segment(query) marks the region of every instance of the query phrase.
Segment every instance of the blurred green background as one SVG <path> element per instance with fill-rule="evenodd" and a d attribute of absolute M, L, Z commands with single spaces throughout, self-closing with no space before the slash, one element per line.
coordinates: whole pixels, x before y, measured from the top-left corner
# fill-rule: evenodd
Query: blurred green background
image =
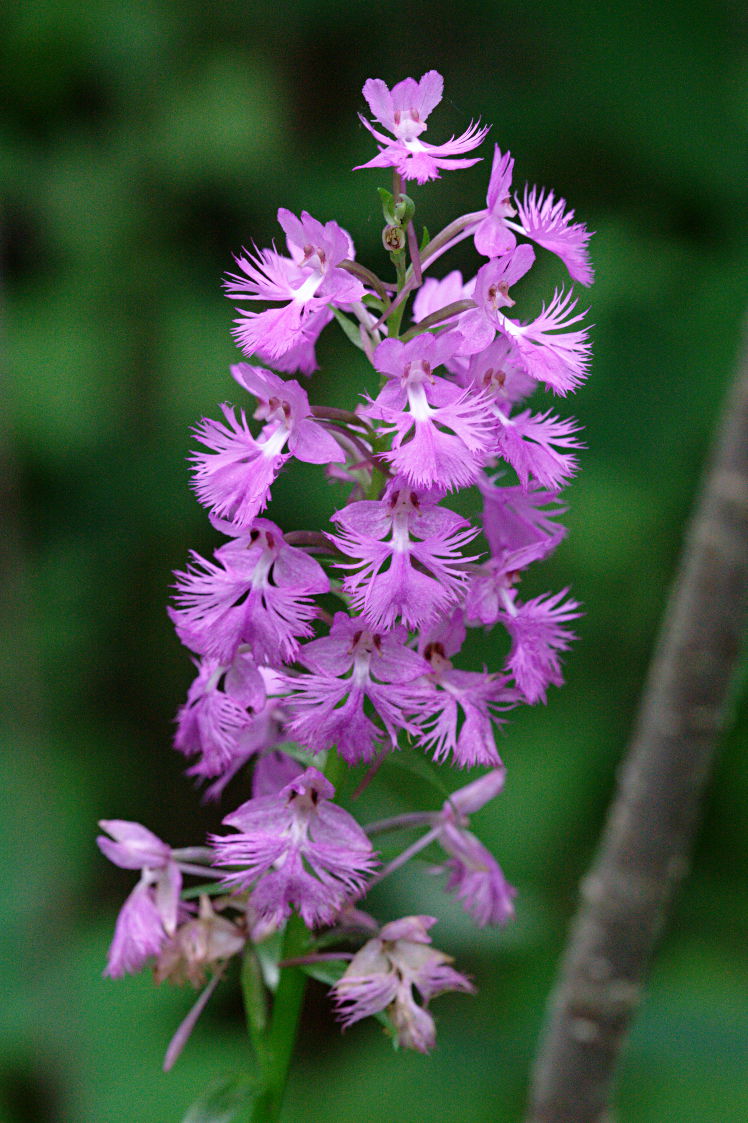
<path fill-rule="evenodd" d="M 534 592 L 570 584 L 587 611 L 567 665 L 569 683 L 543 706 L 517 714 L 502 745 L 510 776 L 504 796 L 475 823 L 519 889 L 516 922 L 503 932 L 477 932 L 419 865 L 379 897 L 383 915 L 438 911 L 435 941 L 477 979 L 480 994 L 438 999 L 439 1045 L 430 1058 L 394 1054 L 376 1024 L 355 1026 L 341 1039 L 321 987 L 311 989 L 286 1118 L 347 1123 L 511 1123 L 521 1118 L 528 1070 L 550 981 L 624 748 L 697 480 L 738 351 L 747 293 L 748 43 L 745 6 L 737 2 L 474 2 L 348 4 L 303 0 L 270 6 L 231 0 L 99 0 L 92 4 L 29 1 L 4 5 L 0 15 L 3 361 L 0 435 L 3 835 L 0 1117 L 5 1122 L 166 1123 L 179 1120 L 202 1088 L 246 1058 L 239 1000 L 231 986 L 220 989 L 172 1074 L 159 1071 L 165 1045 L 191 1001 L 187 992 L 154 987 L 148 975 L 116 983 L 100 978 L 113 921 L 133 878 L 107 864 L 93 845 L 98 817 L 137 818 L 176 846 L 197 840 L 219 823 L 221 809 L 201 807 L 170 744 L 173 715 L 191 679 L 191 664 L 174 637 L 164 609 L 172 569 L 183 565 L 189 546 L 209 551 L 216 542 L 186 483 L 190 425 L 232 394 L 231 310 L 219 283 L 243 244 L 270 245 L 278 205 L 338 221 L 352 232 L 360 258 L 384 270 L 374 172 L 350 172 L 375 151 L 356 115 L 367 76 L 394 82 L 434 67 L 445 75 L 446 99 L 433 115 L 433 140 L 463 131 L 472 116 L 494 124 L 491 138 L 516 156 L 516 180 L 553 186 L 591 227 L 598 280 L 590 294 L 596 357 L 590 382 L 560 413 L 577 415 L 587 431 L 582 474 L 568 491 L 570 536 L 531 580 Z M 623 1123 L 726 1123 L 748 1119 L 748 772 L 744 678 L 707 803 L 692 871 L 661 947 L 621 1074 L 617 1118 Z M 417 190 L 418 218 L 434 232 L 454 214 L 481 206 L 492 152 L 483 164 Z M 280 480 L 272 514 L 286 529 L 322 523 L 334 507 L 320 475 L 300 473 Z M 315 399 L 354 402 L 360 367 L 331 329 L 322 342 Z M 544 259 L 527 308 L 563 277 Z M 405 772 L 383 786 L 386 805 L 401 806 Z M 471 268 L 468 251 L 443 266 Z"/>

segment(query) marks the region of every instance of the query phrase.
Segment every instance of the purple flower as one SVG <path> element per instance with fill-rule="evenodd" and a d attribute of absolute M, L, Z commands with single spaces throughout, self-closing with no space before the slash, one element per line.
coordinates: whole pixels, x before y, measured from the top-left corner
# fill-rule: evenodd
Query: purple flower
<path fill-rule="evenodd" d="M 505 771 L 503 767 L 491 771 L 455 793 L 444 803 L 441 814 L 438 841 L 449 856 L 445 866 L 449 873 L 446 889 L 454 894 L 479 927 L 504 924 L 514 915 L 513 901 L 516 891 L 506 880 L 501 868 L 491 854 L 467 828 L 468 815 L 496 796 L 503 788 Z"/>
<path fill-rule="evenodd" d="M 150 957 L 157 955 L 168 937 L 174 933 L 180 916 L 180 896 L 182 877 L 178 864 L 173 860 L 171 848 L 141 824 L 120 820 L 102 820 L 99 825 L 112 837 L 98 836 L 97 843 L 104 855 L 121 868 L 141 870 L 141 878 L 123 905 L 118 916 L 104 974 L 113 978 L 139 971 Z"/>
<path fill-rule="evenodd" d="M 439 177 L 439 169 L 449 170 L 468 167 L 478 162 L 480 158 L 455 158 L 479 146 L 489 130 L 471 122 L 467 130 L 459 137 L 452 137 L 443 145 L 432 145 L 419 139 L 426 128 L 426 118 L 442 99 L 443 78 L 437 71 L 428 71 L 418 82 L 410 77 L 395 85 L 391 91 L 381 79 L 368 79 L 363 88 L 363 94 L 375 119 L 391 133 L 392 138 L 383 134 L 361 115 L 360 119 L 381 146 L 378 155 L 358 168 L 381 167 L 394 167 L 405 180 L 415 180 L 420 184 Z"/>
<path fill-rule="evenodd" d="M 298 640 L 312 635 L 311 621 L 317 615 L 312 597 L 329 590 L 329 581 L 320 564 L 301 549 L 287 545 L 279 527 L 267 519 L 256 519 L 250 531 L 241 533 L 215 552 L 216 564 L 193 552 L 187 572 L 178 572 L 174 608 L 169 610 L 180 640 L 197 653 L 230 664 L 240 644 L 249 644 L 256 661 L 275 664 L 293 659 L 298 648 Z"/>
<path fill-rule="evenodd" d="M 332 923 L 345 902 L 360 893 L 376 862 L 369 839 L 351 816 L 330 802 L 335 790 L 317 769 L 310 767 L 274 794 L 252 798 L 223 820 L 225 824 L 236 828 L 238 834 L 226 838 L 212 837 L 216 866 L 239 867 L 222 879 L 226 885 L 238 891 L 251 890 L 250 904 L 261 918 L 278 926 L 289 916 L 292 906 L 296 907 L 308 928 Z"/>
<path fill-rule="evenodd" d="M 566 528 L 556 523 L 554 519 L 564 513 L 567 507 L 558 501 L 555 491 L 539 489 L 526 489 L 520 486 L 497 486 L 498 476 L 491 478 L 483 474 L 477 479 L 477 485 L 483 497 L 483 528 L 493 556 L 503 558 L 508 555 L 514 555 L 513 562 L 519 564 L 526 549 L 542 548 L 536 557 L 546 557 L 566 535 Z"/>
<path fill-rule="evenodd" d="M 256 668 L 250 654 L 240 650 L 229 667 L 214 660 L 205 660 L 199 665 L 199 672 L 188 693 L 187 702 L 179 709 L 174 745 L 182 754 L 200 757 L 188 770 L 187 774 L 201 779 L 218 778 L 205 792 L 205 800 L 216 799 L 233 776 L 252 757 L 271 750 L 282 738 L 286 716 L 278 698 L 277 675 L 267 667 Z"/>
<path fill-rule="evenodd" d="M 342 527 L 342 534 L 329 537 L 352 562 L 338 563 L 339 568 L 355 571 L 344 579 L 343 586 L 357 612 L 363 615 L 372 629 L 388 629 L 399 618 L 408 628 L 417 628 L 446 612 L 462 594 L 467 578 L 464 566 L 476 556 L 464 557 L 459 551 L 478 534 L 478 530 L 452 511 L 436 506 L 439 495 L 413 489 L 400 477 L 390 483 L 382 500 L 351 503 L 331 517 Z"/>
<path fill-rule="evenodd" d="M 509 294 L 509 289 L 527 273 L 534 263 L 535 255 L 531 247 L 523 244 L 501 258 L 493 259 L 478 270 L 472 289 L 472 298 L 476 305 L 475 310 L 466 313 L 460 317 L 459 329 L 464 339 L 459 351 L 464 354 L 474 354 L 482 351 L 492 343 L 497 331 L 505 329 L 506 321 L 500 309 L 513 306 L 515 302 Z"/>
<path fill-rule="evenodd" d="M 291 455 L 307 463 L 343 462 L 345 455 L 331 434 L 312 418 L 307 394 L 296 380 L 286 381 L 263 368 L 241 363 L 230 368 L 236 381 L 259 399 L 255 417 L 266 422 L 257 438 L 251 434 L 243 409 L 240 422 L 227 404 L 222 406 L 227 425 L 206 418 L 195 430 L 196 437 L 214 454 L 194 453 L 191 457 L 194 473 L 193 485 L 200 501 L 211 509 L 215 516 L 228 519 L 241 528 L 249 526 L 260 510 L 266 506 L 271 486 L 281 468 Z M 288 444 L 288 454 L 283 451 Z"/>
<path fill-rule="evenodd" d="M 466 977 L 451 967 L 452 958 L 432 947 L 428 930 L 437 921 L 432 916 L 410 916 L 385 925 L 378 936 L 365 944 L 354 957 L 343 975 L 331 990 L 338 1018 L 347 1027 L 363 1018 L 386 1010 L 392 1022 L 399 1045 L 424 1053 L 428 1053 L 435 1043 L 434 1020 L 426 1008 L 432 997 L 449 990 L 473 993 L 475 988 Z M 415 1002 L 414 987 L 418 991 L 424 1005 Z"/>
<path fill-rule="evenodd" d="M 496 767 L 501 764 L 493 733 L 493 724 L 500 721 L 500 715 L 517 703 L 516 692 L 508 688 L 507 676 L 458 670 L 454 668 L 440 635 L 441 628 L 423 638 L 423 654 L 430 664 L 431 672 L 424 681 L 419 724 L 418 744 L 433 752 L 435 761 L 442 762 L 451 754 L 455 765 L 462 767 L 481 765 Z"/>
<path fill-rule="evenodd" d="M 261 312 L 242 312 L 233 334 L 246 354 L 258 352 L 272 360 L 282 358 L 298 347 L 308 346 L 316 330 L 324 326 L 317 315 L 329 304 L 340 306 L 361 300 L 365 291 L 361 282 L 339 267 L 341 262 L 354 256 L 353 245 L 349 235 L 334 221 L 323 225 L 304 211 L 299 219 L 283 207 L 278 210 L 278 220 L 285 233 L 290 257 L 283 257 L 274 250 L 259 250 L 236 259 L 243 275 L 231 274 L 226 285 L 228 295 L 240 300 L 278 302 L 282 307 Z"/>
<path fill-rule="evenodd" d="M 517 685 L 530 703 L 545 700 L 547 686 L 551 684 L 558 686 L 563 684 L 560 656 L 575 638 L 575 633 L 563 625 L 580 616 L 579 603 L 571 599 L 563 600 L 569 590 L 565 589 L 553 595 L 546 593 L 522 604 L 514 603 L 513 610 L 499 616 L 512 637 L 512 645 L 507 662 Z"/>
<path fill-rule="evenodd" d="M 239 738 L 249 723 L 248 706 L 260 710 L 264 704 L 264 688 L 260 677 L 255 696 L 249 701 L 245 696 L 233 697 L 231 690 L 238 680 L 250 676 L 253 683 L 258 674 L 250 657 L 239 657 L 233 675 L 227 666 L 212 658 L 204 659 L 198 666 L 198 675 L 189 688 L 187 700 L 177 713 L 177 729 L 174 741 L 175 748 L 187 756 L 200 755 L 200 761 L 190 769 L 190 774 L 211 778 L 224 773 L 233 763 L 237 755 Z"/>
<path fill-rule="evenodd" d="M 531 478 L 541 486 L 557 490 L 567 483 L 577 470 L 577 461 L 574 453 L 566 450 L 582 448 L 582 443 L 575 437 L 580 427 L 573 419 L 563 420 L 548 411 L 542 414 L 534 414 L 529 410 L 510 416 L 497 407 L 493 412 L 499 424 L 498 452 L 515 469 L 523 487 L 528 488 Z"/>
<path fill-rule="evenodd" d="M 428 663 L 405 645 L 407 634 L 405 627 L 397 626 L 384 635 L 365 627 L 365 621 L 337 612 L 328 636 L 303 645 L 296 660 L 307 668 L 308 673 L 285 676 L 286 686 L 291 692 L 285 702 L 292 717 L 288 733 L 316 753 L 334 747 L 350 763 L 371 759 L 377 746 L 384 741 L 396 747 L 399 730 L 415 732 L 415 727 L 409 717 L 419 706 L 420 692 L 416 680 L 430 669 Z M 383 724 L 384 730 L 367 716 L 364 707 L 367 700 Z"/>
<path fill-rule="evenodd" d="M 438 335 L 421 335 L 407 343 L 387 338 L 376 349 L 374 357 L 375 368 L 389 378 L 376 400 L 359 409 L 362 415 L 385 421 L 384 431 L 392 433 L 392 450 L 381 455 L 414 487 L 452 489 L 470 485 L 476 478 L 481 467 L 491 455 L 494 442 L 494 423 L 483 396 L 462 389 L 446 379 L 433 374 L 434 369 L 455 354 L 462 342 L 459 333 L 448 332 Z"/>
<path fill-rule="evenodd" d="M 585 285 L 591 284 L 594 277 L 588 254 L 588 243 L 592 235 L 583 223 L 573 223 L 574 211 L 566 209 L 565 199 L 555 199 L 552 191 L 525 188 L 522 202 L 515 195 L 516 209 L 512 202 L 511 189 L 514 161 L 508 152 L 503 154 L 496 145 L 487 196 L 487 209 L 474 231 L 475 246 L 478 252 L 490 258 L 499 257 L 511 251 L 516 244 L 515 231 L 524 235 L 555 254 L 563 261 L 573 279 Z M 517 223 L 511 220 L 518 216 Z"/>

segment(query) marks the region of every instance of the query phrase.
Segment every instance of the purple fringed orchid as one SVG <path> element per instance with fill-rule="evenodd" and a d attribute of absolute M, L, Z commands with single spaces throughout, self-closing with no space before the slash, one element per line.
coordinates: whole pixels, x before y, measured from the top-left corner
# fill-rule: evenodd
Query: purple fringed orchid
<path fill-rule="evenodd" d="M 395 478 L 388 486 L 381 500 L 350 503 L 331 517 L 341 528 L 341 533 L 329 538 L 350 561 L 336 563 L 339 569 L 353 572 L 344 578 L 343 589 L 351 598 L 352 606 L 362 615 L 373 630 L 391 628 L 398 619 L 408 628 L 418 628 L 443 615 L 463 595 L 468 578 L 467 563 L 476 560 L 476 555 L 465 556 L 460 551 L 478 535 L 478 530 L 452 511 L 436 505 L 442 494 L 412 488 L 403 478 Z"/>
<path fill-rule="evenodd" d="M 335 789 L 316 768 L 311 767 L 293 779 L 276 793 L 252 798 L 223 820 L 239 833 L 230 837 L 212 837 L 216 866 L 237 868 L 223 877 L 223 884 L 235 890 L 251 890 L 251 906 L 262 918 L 277 928 L 286 920 L 293 904 L 309 928 L 331 923 L 345 902 L 360 894 L 377 861 L 369 839 L 351 816 L 331 801 Z"/>
<path fill-rule="evenodd" d="M 445 867 L 449 873 L 446 889 L 454 894 L 478 926 L 506 924 L 514 915 L 513 899 L 516 895 L 516 889 L 508 883 L 499 865 L 491 854 L 473 834 L 467 830 L 468 816 L 494 798 L 504 789 L 505 768 L 501 767 L 493 770 L 454 793 L 443 805 L 438 827 L 438 842 L 448 855 Z"/>
<path fill-rule="evenodd" d="M 243 409 L 239 421 L 230 405 L 222 405 L 226 424 L 205 418 L 195 430 L 196 438 L 211 451 L 192 453 L 194 488 L 199 500 L 218 518 L 227 519 L 238 527 L 249 527 L 259 512 L 265 508 L 271 487 L 279 471 L 291 456 L 308 463 L 344 462 L 345 454 L 328 431 L 312 418 L 307 394 L 297 381 L 285 381 L 262 368 L 242 363 L 232 367 L 232 373 L 238 383 L 258 398 L 258 406 L 255 417 L 266 422 L 257 438 L 252 435 Z"/>
<path fill-rule="evenodd" d="M 101 820 L 99 825 L 112 837 L 99 836 L 96 841 L 104 855 L 121 868 L 141 871 L 140 879 L 120 910 L 109 952 L 105 975 L 114 978 L 139 971 L 150 958 L 159 954 L 168 937 L 175 933 L 178 921 L 184 910 L 180 903 L 182 876 L 179 866 L 172 856 L 172 849 L 141 824 L 122 820 Z"/>
<path fill-rule="evenodd" d="M 411 718 L 420 705 L 420 689 L 416 681 L 429 669 L 428 663 L 406 645 L 407 630 L 399 625 L 384 634 L 368 629 L 362 619 L 336 613 L 329 635 L 306 644 L 300 649 L 298 660 L 307 672 L 286 678 L 287 696 L 286 705 L 291 716 L 288 733 L 316 754 L 335 746 L 341 757 L 350 763 L 370 760 L 381 745 L 395 748 L 400 730 L 415 732 L 416 728 Z M 384 728 L 377 724 L 364 712 L 367 700 Z"/>
<path fill-rule="evenodd" d="M 288 545 L 277 525 L 266 519 L 257 518 L 249 530 L 239 534 L 215 552 L 216 563 L 209 562 L 193 552 L 191 565 L 186 572 L 177 573 L 175 607 L 169 612 L 181 641 L 197 654 L 214 657 L 223 663 L 231 663 L 240 644 L 249 644 L 256 660 L 273 664 L 288 662 L 295 656 L 300 639 L 312 636 L 311 623 L 317 612 L 313 597 L 329 590 L 329 580 L 318 562 L 302 550 Z"/>
<path fill-rule="evenodd" d="M 354 957 L 342 977 L 331 989 L 338 1016 L 345 1027 L 381 1011 L 387 1011 L 399 1045 L 427 1054 L 435 1044 L 435 1025 L 427 1006 L 432 998 L 449 990 L 471 993 L 475 990 L 469 979 L 451 967 L 452 958 L 432 947 L 428 931 L 436 922 L 436 918 L 425 916 L 409 916 L 383 926 L 378 937 L 368 941 Z M 418 991 L 424 1006 L 415 1001 L 414 988 Z"/>
<path fill-rule="evenodd" d="M 429 71 L 417 82 L 411 78 L 401 81 L 390 90 L 381 79 L 368 79 L 363 88 L 363 94 L 375 119 L 391 133 L 391 137 L 385 136 L 360 114 L 360 120 L 381 146 L 378 155 L 355 169 L 386 167 L 394 167 L 405 180 L 415 180 L 420 184 L 439 178 L 439 171 L 470 167 L 481 158 L 464 159 L 462 154 L 476 148 L 487 135 L 488 128 L 472 123 L 460 137 L 452 137 L 445 144 L 433 145 L 419 139 L 426 128 L 426 119 L 442 99 L 443 79 L 437 71 Z"/>
<path fill-rule="evenodd" d="M 564 198 L 556 200 L 553 191 L 525 187 L 522 201 L 515 195 L 513 204 L 511 191 L 514 162 L 509 152 L 503 154 L 496 144 L 487 196 L 487 207 L 474 231 L 475 248 L 481 254 L 490 258 L 497 258 L 512 252 L 516 244 L 515 232 L 529 238 L 561 259 L 573 280 L 588 286 L 593 282 L 594 274 L 588 257 L 588 244 L 592 235 L 583 223 L 574 223 L 574 210 L 568 210 Z"/>
<path fill-rule="evenodd" d="M 463 340 L 459 333 L 445 333 L 439 336 L 421 335 L 407 343 L 392 339 L 383 340 L 374 353 L 375 368 L 389 379 L 376 400 L 359 409 L 362 416 L 385 422 L 382 432 L 392 435 L 392 450 L 381 456 L 414 487 L 450 490 L 471 485 L 491 454 L 493 435 L 493 422 L 484 397 L 464 390 L 447 379 L 434 374 L 435 369 L 457 353 Z"/>
<path fill-rule="evenodd" d="M 277 218 L 284 231 L 290 256 L 285 258 L 274 250 L 261 250 L 235 258 L 242 274 L 230 274 L 226 286 L 227 295 L 239 300 L 279 303 L 282 307 L 261 312 L 242 312 L 234 332 L 239 345 L 246 354 L 259 353 L 271 360 L 284 358 L 295 348 L 309 347 L 324 324 L 322 314 L 330 304 L 338 307 L 362 300 L 365 290 L 363 284 L 339 265 L 354 256 L 353 244 L 348 234 L 335 221 L 323 225 L 305 211 L 300 218 L 280 207 Z"/>
<path fill-rule="evenodd" d="M 210 837 L 210 846 L 173 850 L 143 826 L 105 819 L 99 847 L 116 864 L 141 873 L 117 920 L 106 972 L 116 977 L 154 962 L 156 979 L 205 987 L 171 1040 L 163 1067 L 171 1067 L 232 958 L 244 954 L 243 986 L 258 1056 L 257 1104 L 276 1103 L 264 1057 L 290 1057 L 291 1014 L 282 1007 L 297 986 L 284 972 L 325 960 L 351 960 L 331 992 L 343 1026 L 381 1013 L 398 1044 L 426 1053 L 436 1038 L 428 1001 L 443 990 L 473 991 L 473 985 L 429 939 L 434 918 L 415 914 L 382 926 L 360 906 L 370 888 L 428 849 L 441 848 L 445 886 L 478 925 L 503 925 L 513 916 L 515 889 L 470 827 L 469 816 L 501 793 L 505 776 L 496 738 L 514 707 L 546 701 L 548 686 L 562 684 L 562 662 L 580 606 L 563 589 L 521 599 L 519 585 L 528 567 L 547 558 L 564 538 L 562 490 L 578 469 L 579 425 L 530 400 L 540 387 L 562 397 L 578 388 L 588 373 L 591 344 L 572 290 L 557 290 L 537 315 L 522 308 L 520 282 L 536 262 L 534 244 L 555 254 L 578 283 L 592 282 L 587 230 L 554 192 L 526 187 L 521 199 L 511 191 L 515 159 L 495 146 L 484 208 L 457 216 L 433 238 L 415 228 L 416 199 L 402 195 L 403 180 L 421 184 L 479 161 L 470 154 L 487 135 L 479 123 L 438 146 L 423 140 L 429 115 L 442 99 L 442 75 L 430 71 L 388 87 L 381 79 L 368 79 L 362 91 L 377 125 L 361 118 L 380 151 L 362 167 L 392 169 L 392 192 L 379 189 L 394 279 L 383 279 L 355 260 L 353 241 L 339 224 L 278 210 L 287 253 L 269 247 L 239 254 L 225 291 L 242 306 L 233 334 L 250 361 L 234 363 L 230 375 L 251 404 L 223 405 L 223 420 L 202 419 L 194 431 L 201 448 L 191 454 L 192 487 L 223 541 L 208 559 L 193 551 L 186 569 L 176 572 L 170 616 L 198 671 L 177 716 L 174 747 L 189 759 L 187 774 L 205 785 L 204 800 L 219 800 L 231 785 L 251 784 L 251 796 L 223 820 L 231 834 Z M 446 765 L 484 771 L 444 800 L 452 785 L 435 776 L 439 808 L 402 811 L 362 827 L 345 807 L 394 762 L 395 752 L 424 779 Z M 313 404 L 293 374 L 317 370 L 317 338 L 333 319 L 360 352 L 358 401 Z M 292 485 L 296 461 L 323 467 L 332 490 L 330 523 L 308 527 L 304 488 Z M 498 625 L 505 631 L 503 665 L 481 666 L 467 630 Z M 471 274 L 427 275 L 444 253 L 471 237 L 480 258 Z M 282 470 L 288 470 L 286 518 L 300 522 L 285 533 L 262 514 Z M 370 837 L 417 829 L 420 835 L 379 863 Z M 181 893 L 187 875 L 199 878 L 201 886 Z M 323 951 L 352 941 L 356 952 Z M 407 779 L 396 795 L 408 807 Z"/>

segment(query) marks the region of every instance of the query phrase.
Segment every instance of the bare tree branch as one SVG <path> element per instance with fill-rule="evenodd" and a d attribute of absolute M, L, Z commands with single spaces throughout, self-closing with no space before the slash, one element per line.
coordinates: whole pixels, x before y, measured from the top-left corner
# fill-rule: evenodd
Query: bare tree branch
<path fill-rule="evenodd" d="M 713 457 L 688 532 L 680 565 L 648 677 L 634 735 L 593 867 L 582 885 L 582 901 L 573 925 L 548 1013 L 534 1074 L 528 1123 L 599 1123 L 606 1119 L 612 1081 L 628 1027 L 638 1003 L 649 958 L 676 887 L 686 873 L 704 787 L 709 776 L 748 615 L 748 334 L 738 376 L 728 402 Z"/>

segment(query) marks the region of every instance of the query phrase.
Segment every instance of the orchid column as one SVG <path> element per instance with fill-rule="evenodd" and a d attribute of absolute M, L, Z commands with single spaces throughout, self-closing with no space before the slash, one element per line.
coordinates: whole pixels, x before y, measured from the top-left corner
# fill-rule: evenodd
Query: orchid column
<path fill-rule="evenodd" d="M 414 201 L 402 188 L 472 164 L 488 129 L 472 122 L 461 136 L 435 146 L 422 139 L 429 115 L 442 98 L 442 78 L 435 71 L 392 87 L 370 79 L 363 91 L 376 124 L 362 118 L 379 150 L 362 168 L 392 168 L 394 190 L 379 189 L 393 279 L 383 279 L 356 261 L 352 239 L 338 224 L 278 210 L 288 253 L 256 248 L 237 257 L 226 291 L 240 306 L 234 334 L 247 359 L 230 368 L 245 405 L 221 407 L 223 420 L 203 419 L 195 429 L 192 486 L 223 541 L 210 561 L 196 554 L 177 577 L 171 619 L 197 665 L 197 675 L 177 718 L 176 746 L 211 800 L 250 782 L 250 797 L 224 818 L 231 833 L 175 850 L 138 824 L 105 820 L 101 848 L 117 864 L 142 873 L 120 916 L 106 972 L 115 977 L 153 962 L 157 978 L 205 987 L 167 1051 L 167 1067 L 173 1064 L 202 1008 L 235 957 L 243 956 L 242 980 L 258 1072 L 247 1094 L 257 1120 L 278 1118 L 306 971 L 331 982 L 334 1008 L 345 1025 L 376 1014 L 395 1043 L 427 1053 L 436 1037 L 429 1001 L 444 990 L 472 991 L 473 985 L 430 940 L 435 917 L 374 918 L 362 907 L 369 888 L 420 854 L 440 855 L 447 886 L 479 926 L 511 919 L 515 893 L 495 859 L 469 830 L 469 815 L 500 794 L 506 777 L 494 734 L 514 706 L 546 700 L 547 688 L 562 683 L 561 662 L 579 606 L 563 590 L 523 600 L 519 587 L 527 566 L 548 556 L 563 538 L 561 490 L 577 470 L 577 423 L 525 404 L 539 386 L 562 398 L 584 382 L 590 347 L 571 289 L 556 291 L 543 308 L 516 317 L 514 291 L 535 261 L 533 243 L 559 256 L 574 281 L 591 283 L 586 229 L 551 191 L 512 192 L 513 159 L 495 147 L 485 207 L 458 217 L 433 238 L 416 234 Z M 328 525 L 287 532 L 266 516 L 274 480 L 298 461 L 321 465 L 340 495 Z M 371 367 L 355 412 L 315 400 L 313 377 L 305 387 L 293 376 L 313 376 L 317 338 L 335 320 Z M 397 752 L 428 759 L 434 779 L 434 805 L 362 824 L 362 793 Z M 510 648 L 503 667 L 472 668 L 461 653 L 468 629 L 499 625 L 508 632 Z M 426 275 L 450 248 L 470 237 L 482 262 L 473 277 Z M 451 509 L 450 496 L 466 488 L 474 496 L 472 521 Z M 356 769 L 356 791 L 345 808 L 335 799 L 346 769 Z M 455 790 L 437 766 L 482 769 Z M 185 875 L 201 880 L 185 896 Z"/>

